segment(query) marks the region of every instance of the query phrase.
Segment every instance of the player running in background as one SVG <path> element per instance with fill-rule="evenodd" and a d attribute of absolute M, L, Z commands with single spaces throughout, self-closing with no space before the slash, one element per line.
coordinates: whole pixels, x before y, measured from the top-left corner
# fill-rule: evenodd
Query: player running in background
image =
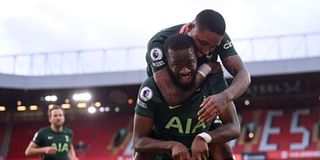
<path fill-rule="evenodd" d="M 73 145 L 72 146 L 73 133 L 70 129 L 63 127 L 65 121 L 64 110 L 59 106 L 55 105 L 48 111 L 49 121 L 52 124 L 48 127 L 45 127 L 40 129 L 35 133 L 34 137 L 26 149 L 25 154 L 27 156 L 40 156 L 44 160 L 78 160 L 75 153 Z"/>

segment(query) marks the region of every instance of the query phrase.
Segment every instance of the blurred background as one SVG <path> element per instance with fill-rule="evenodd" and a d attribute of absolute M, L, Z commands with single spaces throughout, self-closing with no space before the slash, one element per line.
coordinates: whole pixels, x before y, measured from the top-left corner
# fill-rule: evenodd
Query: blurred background
<path fill-rule="evenodd" d="M 66 113 L 66 125 L 75 132 L 73 143 L 80 159 L 88 160 L 109 159 L 131 159 L 132 120 L 139 86 L 147 76 L 145 58 L 147 41 L 156 33 L 165 28 L 192 21 L 198 13 L 204 9 L 212 9 L 221 13 L 226 21 L 228 34 L 233 41 L 233 45 L 244 62 L 252 77 L 252 82 L 247 92 L 235 101 L 242 126 L 241 136 L 230 143 L 237 158 L 245 160 L 256 159 L 320 159 L 320 27 L 320 17 L 319 2 L 315 0 L 275 0 L 263 1 L 241 0 L 212 1 L 199 0 L 171 1 L 167 0 L 159 1 L 128 0 L 110 1 L 95 0 L 87 1 L 36 0 L 24 1 L 0 1 L 0 158 L 12 160 L 33 159 L 24 157 L 24 151 L 36 131 L 41 127 L 49 125 L 47 118 L 47 110 L 54 104 L 62 105 Z M 228 72 L 224 71 L 229 84 L 232 80 Z"/>

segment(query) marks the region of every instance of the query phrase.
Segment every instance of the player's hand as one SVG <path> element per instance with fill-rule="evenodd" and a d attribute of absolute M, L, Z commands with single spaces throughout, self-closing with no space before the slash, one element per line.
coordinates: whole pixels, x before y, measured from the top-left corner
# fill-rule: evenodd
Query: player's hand
<path fill-rule="evenodd" d="M 207 159 L 209 156 L 209 151 L 208 146 L 206 142 L 202 137 L 198 136 L 196 136 L 193 141 L 191 148 L 192 156 L 192 160 L 207 160 Z"/>
<path fill-rule="evenodd" d="M 44 147 L 43 149 L 45 154 L 49 154 L 50 155 L 56 154 L 57 150 L 57 149 L 50 146 L 48 147 Z"/>
<path fill-rule="evenodd" d="M 191 158 L 191 157 L 187 148 L 182 144 L 177 142 L 177 143 L 174 144 L 171 150 L 172 150 L 172 158 L 175 160 L 190 160 Z"/>
<path fill-rule="evenodd" d="M 224 95 L 223 92 L 221 93 L 209 96 L 206 98 L 205 99 L 200 106 L 201 109 L 200 110 L 198 113 L 198 120 L 205 122 L 210 122 L 222 113 L 226 107 L 228 102 L 227 100 L 227 96 Z"/>
<path fill-rule="evenodd" d="M 215 62 L 211 61 L 210 62 L 206 62 L 206 64 L 208 64 L 210 66 L 211 70 L 212 71 L 208 74 L 213 74 L 222 73 L 223 71 L 220 63 L 219 62 Z"/>

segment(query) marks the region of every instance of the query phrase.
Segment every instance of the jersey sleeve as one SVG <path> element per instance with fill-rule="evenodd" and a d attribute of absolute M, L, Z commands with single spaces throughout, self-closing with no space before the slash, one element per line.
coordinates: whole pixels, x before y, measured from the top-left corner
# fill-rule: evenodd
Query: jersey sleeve
<path fill-rule="evenodd" d="M 39 146 L 40 145 L 43 143 L 43 135 L 44 137 L 42 130 L 41 129 L 39 130 L 35 133 L 33 138 L 32 141 Z"/>
<path fill-rule="evenodd" d="M 69 130 L 70 142 L 72 145 L 74 134 L 73 132 L 70 128 Z"/>
<path fill-rule="evenodd" d="M 229 56 L 236 55 L 237 55 L 237 53 L 234 47 L 230 38 L 227 33 L 225 33 L 224 38 L 222 40 L 220 45 L 213 51 L 213 55 L 219 55 L 220 59 L 223 59 Z"/>
<path fill-rule="evenodd" d="M 146 82 L 144 82 L 141 86 L 139 92 L 138 99 L 137 97 L 137 102 L 135 108 L 135 113 L 139 115 L 153 119 L 155 114 L 154 102 L 153 100 L 154 92 L 151 86 L 146 84 Z M 150 79 L 149 77 L 148 79 Z"/>
<path fill-rule="evenodd" d="M 157 71 L 161 69 L 166 63 L 165 64 L 164 47 L 164 41 L 159 41 L 151 40 L 148 45 L 147 49 L 146 58 L 147 64 L 148 76 L 152 76 L 152 73 Z"/>

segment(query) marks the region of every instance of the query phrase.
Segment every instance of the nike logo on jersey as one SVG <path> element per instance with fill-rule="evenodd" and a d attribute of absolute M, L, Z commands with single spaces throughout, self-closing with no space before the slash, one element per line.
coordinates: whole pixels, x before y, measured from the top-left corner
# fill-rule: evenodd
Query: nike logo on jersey
<path fill-rule="evenodd" d="M 53 138 L 53 136 L 48 136 L 48 140 L 54 139 Z"/>
<path fill-rule="evenodd" d="M 206 54 L 206 58 L 210 60 L 211 59 L 213 55 L 212 54 L 208 54 L 207 56 Z"/>
<path fill-rule="evenodd" d="M 177 105 L 175 106 L 169 106 L 169 109 L 174 109 L 179 107 L 183 105 Z"/>

